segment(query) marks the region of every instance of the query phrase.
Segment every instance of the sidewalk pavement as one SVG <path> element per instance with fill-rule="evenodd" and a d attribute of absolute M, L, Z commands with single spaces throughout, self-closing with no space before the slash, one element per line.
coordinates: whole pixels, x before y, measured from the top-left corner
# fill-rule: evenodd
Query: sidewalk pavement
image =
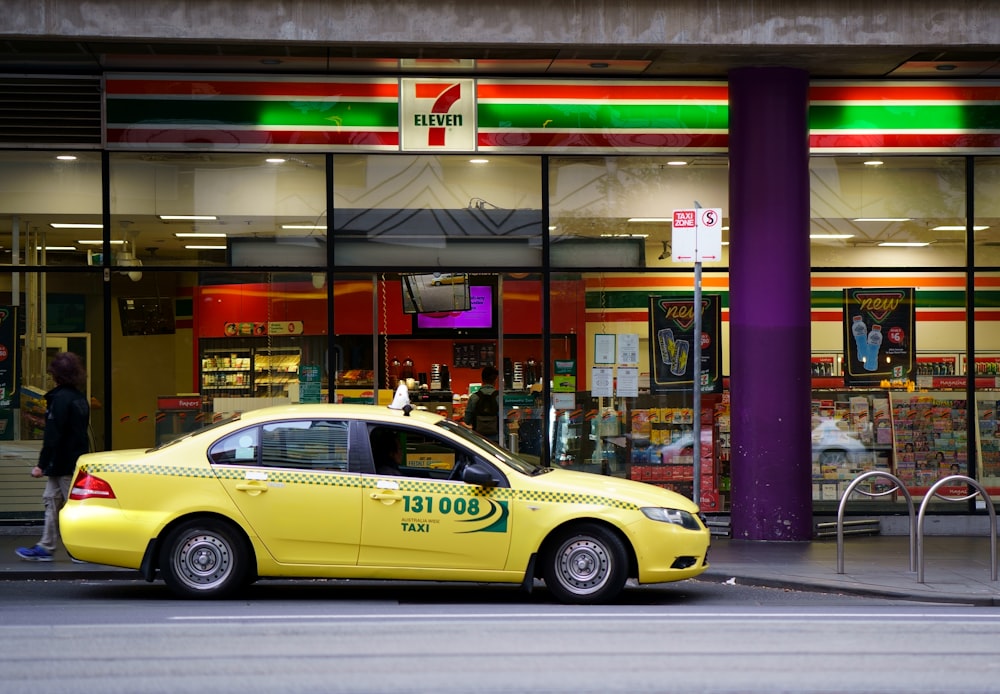
<path fill-rule="evenodd" d="M 924 581 L 920 583 L 918 571 L 910 571 L 910 544 L 907 536 L 847 536 L 844 541 L 844 574 L 837 573 L 837 544 L 835 538 L 793 543 L 759 542 L 713 537 L 709 557 L 711 568 L 697 580 L 724 582 L 734 580 L 737 584 L 808 591 L 862 595 L 904 600 L 989 606 L 1000 606 L 1000 582 L 991 581 L 991 551 L 989 537 L 925 536 L 923 540 Z M 41 531 L 41 526 L 0 528 L 0 580 L 140 579 L 137 571 L 93 564 L 73 563 L 62 548 L 58 549 L 52 562 L 30 562 L 21 560 L 13 553 L 17 547 L 34 545 Z"/>

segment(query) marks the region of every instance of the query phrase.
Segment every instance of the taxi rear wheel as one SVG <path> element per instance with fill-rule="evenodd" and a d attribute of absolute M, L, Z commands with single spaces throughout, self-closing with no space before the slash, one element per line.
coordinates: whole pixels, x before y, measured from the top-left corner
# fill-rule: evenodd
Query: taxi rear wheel
<path fill-rule="evenodd" d="M 628 555 L 622 540 L 611 531 L 594 524 L 585 524 L 570 529 L 555 537 L 543 567 L 543 575 L 546 585 L 556 598 L 562 602 L 583 604 L 604 602 L 612 599 L 620 593 L 626 583 L 628 570 Z"/>
<path fill-rule="evenodd" d="M 172 530 L 165 539 L 161 550 L 159 566 L 164 582 L 175 594 L 191 598 L 225 598 L 231 596 L 248 582 L 251 551 L 239 532 L 227 524 L 213 520 L 198 520 L 185 523 Z"/>

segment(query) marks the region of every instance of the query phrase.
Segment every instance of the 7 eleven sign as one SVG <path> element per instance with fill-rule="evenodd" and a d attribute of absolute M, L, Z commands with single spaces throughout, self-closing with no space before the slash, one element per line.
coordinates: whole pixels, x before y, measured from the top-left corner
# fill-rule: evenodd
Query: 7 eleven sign
<path fill-rule="evenodd" d="M 400 105 L 401 148 L 405 151 L 475 151 L 476 145 L 475 100 L 475 82 L 471 79 L 436 79 L 402 78 L 401 82 Z"/>

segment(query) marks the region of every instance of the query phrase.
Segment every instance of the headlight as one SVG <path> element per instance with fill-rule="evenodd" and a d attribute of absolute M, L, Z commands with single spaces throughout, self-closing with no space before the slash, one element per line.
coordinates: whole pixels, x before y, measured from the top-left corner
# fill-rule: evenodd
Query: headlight
<path fill-rule="evenodd" d="M 640 509 L 645 516 L 651 520 L 675 524 L 691 530 L 701 530 L 702 527 L 694 515 L 686 511 L 675 509 L 656 507 L 644 507 Z"/>

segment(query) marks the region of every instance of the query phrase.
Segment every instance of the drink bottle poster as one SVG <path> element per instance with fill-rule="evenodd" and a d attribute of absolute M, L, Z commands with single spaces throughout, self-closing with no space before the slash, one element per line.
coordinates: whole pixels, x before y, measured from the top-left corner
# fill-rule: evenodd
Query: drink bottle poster
<path fill-rule="evenodd" d="M 654 393 L 683 390 L 692 390 L 696 379 L 700 384 L 702 393 L 712 393 L 721 391 L 721 300 L 719 295 L 703 294 L 701 298 L 701 363 L 698 369 L 694 364 L 695 315 L 693 295 L 667 297 L 649 296 L 649 315 L 650 391 Z"/>
<path fill-rule="evenodd" d="M 884 380 L 912 380 L 915 376 L 915 317 L 913 288 L 846 288 L 844 292 L 844 352 L 843 369 L 845 386 L 877 386 Z"/>

